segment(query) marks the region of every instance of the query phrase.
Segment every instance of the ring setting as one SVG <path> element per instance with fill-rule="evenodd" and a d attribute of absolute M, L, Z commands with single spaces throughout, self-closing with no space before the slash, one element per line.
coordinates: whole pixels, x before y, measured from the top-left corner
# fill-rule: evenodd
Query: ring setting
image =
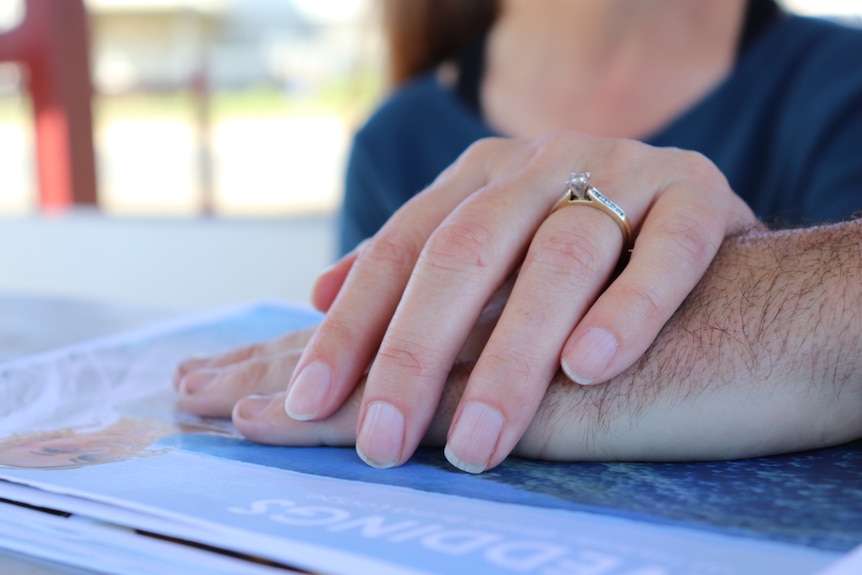
<path fill-rule="evenodd" d="M 628 250 L 631 244 L 632 236 L 632 226 L 624 211 L 614 202 L 590 184 L 591 172 L 573 172 L 566 181 L 566 192 L 550 212 L 552 213 L 563 207 L 573 205 L 582 205 L 595 208 L 609 215 L 618 226 L 622 234 L 624 250 Z"/>

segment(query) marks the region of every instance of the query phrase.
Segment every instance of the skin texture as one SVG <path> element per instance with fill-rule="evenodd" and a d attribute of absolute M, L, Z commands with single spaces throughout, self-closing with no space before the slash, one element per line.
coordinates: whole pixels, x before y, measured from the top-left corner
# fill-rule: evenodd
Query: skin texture
<path fill-rule="evenodd" d="M 862 363 L 860 351 L 862 282 L 862 228 L 859 221 L 794 231 L 755 232 L 725 241 L 709 270 L 637 363 L 602 386 L 579 386 L 557 373 L 513 452 L 526 457 L 556 460 L 681 460 L 730 459 L 824 447 L 862 437 Z M 203 415 L 232 416 L 239 431 L 254 441 L 281 445 L 353 445 L 364 392 L 360 385 L 334 414 L 320 421 L 302 422 L 289 418 L 283 410 L 284 392 L 278 391 L 298 359 L 308 331 L 290 340 L 298 347 L 277 362 L 283 371 L 261 371 L 254 366 L 274 350 L 266 345 L 248 348 L 244 359 L 238 354 L 206 360 L 223 368 L 207 390 L 192 393 L 187 389 L 201 373 L 201 363 L 185 363 L 178 371 L 179 407 Z M 509 294 L 505 286 L 488 305 L 459 355 L 423 440 L 428 445 L 444 445 L 450 423 L 474 364 Z M 243 398 L 248 392 L 267 395 Z"/>
<path fill-rule="evenodd" d="M 734 457 L 805 444 L 800 433 L 805 427 L 810 444 L 837 440 L 818 417 L 835 419 L 826 397 L 842 396 L 815 368 L 841 371 L 849 360 L 832 347 L 841 321 L 849 318 L 847 296 L 835 297 L 824 265 L 845 255 L 799 247 L 801 243 L 833 240 L 834 228 L 766 234 L 712 163 L 691 151 L 653 148 L 627 138 L 642 137 L 676 117 L 721 82 L 733 65 L 744 3 L 739 0 L 695 2 L 688 0 L 607 1 L 511 0 L 491 30 L 481 100 L 491 126 L 512 137 L 477 141 L 428 188 L 398 210 L 379 232 L 320 276 L 312 301 L 328 315 L 300 347 L 290 339 L 236 352 L 231 358 L 179 368 L 180 406 L 225 415 L 244 394 L 282 392 L 273 399 L 242 400 L 233 412 L 238 428 L 251 439 L 269 443 L 355 443 L 361 457 L 376 468 L 403 464 L 423 440 L 443 445 L 450 463 L 468 472 L 482 472 L 514 452 L 534 457 L 655 459 Z M 598 210 L 569 206 L 552 213 L 572 169 L 593 172 L 593 184 L 622 208 L 632 222 L 635 241 L 624 270 L 617 267 L 627 248 L 613 219 Z M 856 382 L 850 368 L 832 381 Z M 806 388 L 820 398 L 809 405 Z"/>
<path fill-rule="evenodd" d="M 703 156 L 682 150 L 654 148 L 632 140 L 599 139 L 569 132 L 529 140 L 490 139 L 477 142 L 431 186 L 400 209 L 376 236 L 321 278 L 321 294 L 314 299 L 328 314 L 306 348 L 288 388 L 286 411 L 297 421 L 327 418 L 342 404 L 368 368 L 368 379 L 359 422 L 357 448 L 364 460 L 377 467 L 397 466 L 409 458 L 427 429 L 456 356 L 492 294 L 517 270 L 517 278 L 499 321 L 473 369 L 447 443 L 447 456 L 458 468 L 476 472 L 499 464 L 517 443 L 532 418 L 550 380 L 560 366 L 573 381 L 586 385 L 604 382 L 632 364 L 642 354 L 703 273 L 724 238 L 757 225 L 752 212 L 729 188 L 722 174 Z M 588 207 L 565 207 L 552 213 L 573 157 L 578 164 L 604 167 L 594 184 L 624 207 L 638 234 L 626 269 L 609 284 L 623 248 L 620 230 L 609 215 Z"/>

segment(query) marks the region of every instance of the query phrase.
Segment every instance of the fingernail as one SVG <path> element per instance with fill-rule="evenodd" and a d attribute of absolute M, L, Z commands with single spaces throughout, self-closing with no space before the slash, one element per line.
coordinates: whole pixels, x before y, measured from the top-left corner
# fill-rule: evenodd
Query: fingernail
<path fill-rule="evenodd" d="M 180 384 L 180 388 L 183 393 L 191 395 L 202 392 L 212 384 L 220 372 L 219 370 L 209 370 L 205 371 L 198 371 L 190 374 L 183 378 Z"/>
<path fill-rule="evenodd" d="M 371 466 L 379 468 L 387 468 L 395 466 L 399 462 L 403 446 L 405 429 L 405 420 L 400 411 L 391 404 L 384 402 L 373 402 L 368 408 L 360 430 L 357 436 L 357 451 L 360 457 Z"/>
<path fill-rule="evenodd" d="M 504 420 L 499 411 L 483 403 L 474 401 L 465 405 L 454 430 L 448 440 L 444 452 L 447 459 L 456 467 L 468 473 L 480 473 L 486 469 L 494 452 L 503 428 Z"/>
<path fill-rule="evenodd" d="M 292 419 L 301 421 L 312 419 L 317 416 L 321 408 L 321 404 L 331 385 L 331 372 L 323 362 L 315 361 L 304 367 L 290 387 L 285 404 L 286 412 Z"/>
<path fill-rule="evenodd" d="M 272 402 L 274 396 L 260 395 L 252 395 L 244 398 L 237 403 L 233 415 L 239 419 L 248 420 L 254 419 L 264 411 Z"/>
<path fill-rule="evenodd" d="M 565 355 L 562 362 L 562 369 L 571 380 L 581 385 L 589 385 L 601 377 L 616 353 L 618 346 L 616 338 L 609 331 L 599 328 L 589 328 Z"/>

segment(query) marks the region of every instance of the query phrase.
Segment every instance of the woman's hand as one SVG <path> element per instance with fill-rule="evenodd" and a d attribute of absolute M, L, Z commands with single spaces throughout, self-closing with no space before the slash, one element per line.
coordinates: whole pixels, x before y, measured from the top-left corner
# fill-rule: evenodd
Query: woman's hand
<path fill-rule="evenodd" d="M 188 359 L 179 365 L 174 375 L 174 387 L 178 392 L 178 408 L 205 417 L 229 417 L 236 402 L 248 395 L 269 394 L 284 390 L 285 382 L 289 379 L 304 348 L 316 328 L 312 327 L 287 334 L 267 342 L 240 347 L 212 357 L 197 357 Z"/>
<path fill-rule="evenodd" d="M 284 382 L 290 379 L 307 343 L 317 326 L 286 334 L 274 340 L 233 349 L 215 356 L 190 358 L 180 364 L 175 372 L 173 384 L 178 393 L 178 408 L 202 417 L 231 418 L 237 404 L 243 403 L 236 409 L 246 415 L 253 411 L 253 407 L 280 401 L 282 416 L 288 417 L 283 408 L 285 394 L 281 392 L 279 400 L 272 397 L 285 389 Z M 466 340 L 458 359 L 460 365 L 473 365 L 487 341 L 497 321 L 511 290 L 513 282 L 509 281 L 494 295 Z M 272 439 L 266 443 L 291 443 L 284 438 L 290 436 L 271 428 Z M 349 435 L 349 443 L 354 445 L 355 429 Z"/>
<path fill-rule="evenodd" d="M 475 473 L 501 463 L 526 432 L 555 373 L 561 368 L 570 379 L 584 385 L 608 381 L 633 364 L 641 356 L 705 271 L 724 238 L 756 225 L 752 212 L 729 188 L 724 176 L 705 158 L 692 152 L 653 148 L 634 141 L 597 139 L 567 132 L 533 140 L 486 139 L 475 144 L 429 187 L 399 210 L 377 234 L 321 276 L 313 297 L 315 305 L 328 313 L 300 356 L 288 358 L 296 366 L 287 389 L 285 409 L 294 421 L 326 420 L 351 399 L 355 406 L 357 451 L 366 462 L 382 468 L 406 462 L 431 426 L 449 374 L 491 295 L 512 275 L 517 278 L 496 326 L 477 356 L 447 430 L 446 455 L 455 466 Z M 619 275 L 611 280 L 625 246 L 615 220 L 599 210 L 571 206 L 550 213 L 564 191 L 566 178 L 573 169 L 592 171 L 594 186 L 623 209 L 633 224 L 635 239 L 630 261 Z M 355 391 L 368 374 L 361 398 Z"/>
<path fill-rule="evenodd" d="M 859 338 L 860 327 L 858 270 L 860 260 L 859 221 L 819 229 L 753 234 L 726 241 L 704 277 L 638 361 L 605 385 L 576 386 L 558 371 L 541 400 L 536 413 L 513 452 L 526 457 L 557 460 L 685 460 L 730 459 L 825 447 L 862 437 L 862 363 Z M 365 377 L 333 415 L 317 421 L 298 421 L 285 414 L 283 381 L 291 375 L 310 332 L 284 337 L 277 346 L 262 344 L 206 360 L 189 360 L 179 370 L 180 408 L 202 415 L 232 417 L 238 430 L 250 440 L 277 445 L 353 445 L 365 393 Z M 427 446 L 445 445 L 452 418 L 508 296 L 506 285 L 485 309 L 449 373 L 440 400 L 422 440 Z M 824 299 L 823 293 L 840 295 Z"/>

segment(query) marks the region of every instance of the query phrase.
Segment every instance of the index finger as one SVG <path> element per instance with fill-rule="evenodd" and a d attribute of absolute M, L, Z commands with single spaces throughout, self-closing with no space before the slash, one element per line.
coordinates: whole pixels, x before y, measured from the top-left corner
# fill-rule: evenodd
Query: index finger
<path fill-rule="evenodd" d="M 357 251 L 342 285 L 337 289 L 326 316 L 307 346 L 288 385 L 284 410 L 295 420 L 308 420 L 328 417 L 341 405 L 363 375 L 374 357 L 426 240 L 443 219 L 467 196 L 485 183 L 486 173 L 481 163 L 476 163 L 469 151 L 440 175 L 432 186 L 412 199 L 393 215 L 383 228 Z M 491 140 L 483 146 L 495 146 Z"/>

